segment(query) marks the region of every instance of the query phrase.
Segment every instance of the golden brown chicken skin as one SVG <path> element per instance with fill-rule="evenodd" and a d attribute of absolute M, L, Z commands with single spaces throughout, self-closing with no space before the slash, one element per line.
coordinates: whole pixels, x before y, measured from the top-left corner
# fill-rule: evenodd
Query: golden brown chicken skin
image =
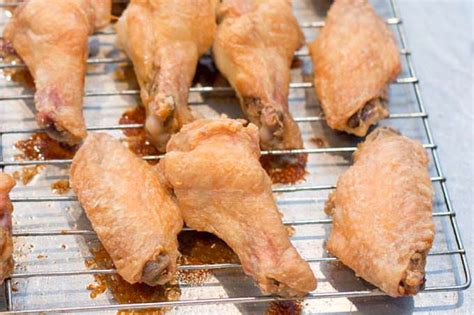
<path fill-rule="evenodd" d="M 182 228 L 183 222 L 178 209 L 168 190 L 160 183 L 158 172 L 122 145 L 120 141 L 105 134 L 91 133 L 74 158 L 71 169 L 71 185 L 104 247 L 110 255 L 119 274 L 128 282 L 132 284 L 142 282 L 152 286 L 165 283 L 171 280 L 176 271 L 177 247 L 177 235 Z"/>
<path fill-rule="evenodd" d="M 330 9 L 324 27 L 319 36 L 310 46 L 314 69 L 316 92 L 324 112 L 327 123 L 332 128 L 360 136 L 364 136 L 367 132 L 369 127 L 388 115 L 387 104 L 387 84 L 396 78 L 401 69 L 399 53 L 392 33 L 366 0 L 336 0 Z"/>
<path fill-rule="evenodd" d="M 222 118 L 213 120 L 203 119 L 184 126 L 180 132 L 172 137 L 167 147 L 167 153 L 159 165 L 174 191 L 186 225 L 197 230 L 213 233 L 226 242 L 236 253 L 239 257 L 245 273 L 253 277 L 264 294 L 277 294 L 283 296 L 302 296 L 316 288 L 316 280 L 307 262 L 303 260 L 290 242 L 287 230 L 283 224 L 272 194 L 271 180 L 259 163 L 260 153 L 257 128 L 252 124 L 245 126 L 242 121 Z"/>
<path fill-rule="evenodd" d="M 219 69 L 235 89 L 246 117 L 259 128 L 260 143 L 263 149 L 287 149 L 302 148 L 303 144 L 299 128 L 289 112 L 288 105 L 288 100 L 290 77 L 290 69 L 295 51 L 303 45 L 304 37 L 292 12 L 291 1 L 283 0 L 224 0 L 218 10 L 219 23 L 213 50 L 215 61 Z"/>
<path fill-rule="evenodd" d="M 132 60 L 141 89 L 141 98 L 147 114 L 145 126 L 147 132 L 154 145 L 163 153 L 170 136 L 178 131 L 185 124 L 193 120 L 193 116 L 188 106 L 188 96 L 199 58 L 210 49 L 214 38 L 216 27 L 215 14 L 216 0 L 181 0 L 177 1 L 155 0 L 132 0 L 117 24 L 118 42 Z"/>
<path fill-rule="evenodd" d="M 16 9 L 11 20 L 5 30 L 4 34 L 6 48 L 12 48 L 23 60 L 33 76 L 36 88 L 35 101 L 37 112 L 36 119 L 41 128 L 45 128 L 48 134 L 54 139 L 71 144 L 78 144 L 86 135 L 86 128 L 82 111 L 83 104 L 84 82 L 88 49 L 88 36 L 98 28 L 107 25 L 110 19 L 111 5 L 111 0 L 28 0 Z"/>
<path fill-rule="evenodd" d="M 364 143 L 360 145 L 354 156 L 354 165 L 339 178 L 336 189 L 330 198 L 327 209 L 333 215 L 333 226 L 326 248 L 360 276 L 393 297 L 416 294 L 424 285 L 426 257 L 432 245 L 434 234 L 434 226 L 432 218 L 432 203 L 433 189 L 427 168 L 428 158 L 425 149 L 418 142 L 402 136 L 390 129 L 378 128 L 369 135 Z"/>
<path fill-rule="evenodd" d="M 14 264 L 12 255 L 13 251 L 12 226 L 12 218 L 13 206 L 9 198 L 9 193 L 15 185 L 14 179 L 10 176 L 0 172 L 0 282 L 3 282 L 6 278 L 10 276 L 13 269 Z"/>

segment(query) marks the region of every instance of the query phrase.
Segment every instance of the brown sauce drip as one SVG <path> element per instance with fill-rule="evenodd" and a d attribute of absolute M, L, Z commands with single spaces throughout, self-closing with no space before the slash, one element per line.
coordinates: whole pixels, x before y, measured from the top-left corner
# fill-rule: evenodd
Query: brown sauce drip
<path fill-rule="evenodd" d="M 99 274 L 94 275 L 95 283 L 89 284 L 86 288 L 91 291 L 90 296 L 94 298 L 103 293 L 109 291 L 117 302 L 122 304 L 127 303 L 141 303 L 179 300 L 180 295 L 180 290 L 178 285 L 174 284 L 169 284 L 162 286 L 151 287 L 144 284 L 138 284 L 132 285 L 125 281 L 117 274 Z M 224 263 L 239 263 L 237 255 L 223 241 L 211 234 L 202 232 L 188 231 L 184 231 L 178 235 L 179 245 L 179 250 L 182 255 L 177 262 L 180 265 Z M 90 249 L 92 255 L 91 259 L 86 260 L 86 266 L 89 268 L 109 269 L 114 268 L 113 262 L 103 246 L 99 243 L 93 243 Z M 178 270 L 176 279 L 189 285 L 201 285 L 205 283 L 211 274 L 209 270 Z M 138 310 L 127 312 L 118 312 L 122 314 L 161 314 L 167 310 L 159 309 L 151 310 Z"/>
<path fill-rule="evenodd" d="M 62 195 L 66 193 L 70 190 L 70 185 L 69 180 L 59 180 L 51 184 L 51 188 L 53 192 L 54 193 Z"/>
<path fill-rule="evenodd" d="M 121 304 L 130 303 L 138 303 L 172 301 L 178 300 L 180 296 L 180 290 L 177 284 L 167 284 L 163 286 L 152 287 L 144 284 L 130 284 L 117 274 L 99 274 L 94 275 L 95 283 L 87 285 L 87 289 L 91 291 L 90 297 L 94 298 L 103 293 L 109 291 L 117 302 Z M 110 269 L 114 268 L 112 260 L 102 245 L 99 243 L 96 245 L 91 246 L 90 250 L 93 258 L 87 260 L 85 265 L 89 268 Z M 144 309 L 142 310 L 119 311 L 118 314 L 163 314 L 167 309 Z"/>
<path fill-rule="evenodd" d="M 29 71 L 25 66 L 21 68 L 7 68 L 2 70 L 3 76 L 8 79 L 18 83 L 26 88 L 34 89 L 35 86 L 33 77 Z M 1 51 L 0 49 L 0 59 L 3 63 L 8 64 L 14 64 L 22 63 L 21 59 L 15 52 L 11 43 L 8 43 L 2 40 L 0 42 Z"/>
<path fill-rule="evenodd" d="M 307 172 L 306 173 L 307 154 L 300 154 L 296 155 L 265 155 L 261 156 L 260 161 L 261 165 L 266 171 L 270 177 L 273 183 L 292 184 L 297 182 L 303 180 Z"/>
<path fill-rule="evenodd" d="M 266 309 L 265 315 L 297 315 L 301 314 L 303 307 L 302 301 L 300 300 L 296 300 L 292 301 L 279 301 L 271 302 L 268 307 L 267 311 Z"/>
<path fill-rule="evenodd" d="M 45 167 L 42 165 L 35 165 L 37 166 L 23 167 L 18 171 L 13 172 L 12 176 L 15 180 L 20 181 L 21 181 L 23 185 L 26 185 L 31 182 L 31 180 Z"/>
<path fill-rule="evenodd" d="M 154 155 L 159 155 L 160 153 L 152 144 L 148 138 L 144 129 L 145 128 L 135 128 L 131 129 L 123 129 L 123 133 L 126 137 L 126 141 L 130 150 L 139 156 Z M 141 106 L 136 106 L 135 108 L 127 110 L 125 113 L 123 113 L 119 121 L 119 125 L 130 124 L 144 124 L 146 116 L 145 109 Z M 151 164 L 157 164 L 159 160 L 149 160 L 148 162 Z"/>
<path fill-rule="evenodd" d="M 325 141 L 321 138 L 317 137 L 313 137 L 310 139 L 318 148 L 322 148 L 327 146 Z"/>
<path fill-rule="evenodd" d="M 292 61 L 291 65 L 291 69 L 296 69 L 301 68 L 303 64 L 303 60 L 299 59 L 301 58 L 295 57 Z"/>
<path fill-rule="evenodd" d="M 65 144 L 59 142 L 51 138 L 45 133 L 36 133 L 29 138 L 25 140 L 20 140 L 14 145 L 18 150 L 22 152 L 22 154 L 15 157 L 20 160 L 34 160 L 71 159 L 74 155 L 78 148 L 77 146 L 69 146 Z"/>

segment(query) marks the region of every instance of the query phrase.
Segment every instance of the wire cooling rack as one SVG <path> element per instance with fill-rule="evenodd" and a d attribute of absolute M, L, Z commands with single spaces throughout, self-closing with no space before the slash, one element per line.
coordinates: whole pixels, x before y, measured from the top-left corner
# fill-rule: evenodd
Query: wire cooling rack
<path fill-rule="evenodd" d="M 5 281 L 5 313 L 77 311 L 91 312 L 172 307 L 175 312 L 186 312 L 191 307 L 196 312 L 230 313 L 234 312 L 255 313 L 266 309 L 261 307 L 269 302 L 283 299 L 271 296 L 262 296 L 241 272 L 239 264 L 216 264 L 180 266 L 180 270 L 212 270 L 215 276 L 202 285 L 196 287 L 183 285 L 181 298 L 176 301 L 118 304 L 106 295 L 92 300 L 86 287 L 94 274 L 114 274 L 114 269 L 86 269 L 83 262 L 88 252 L 85 240 L 96 237 L 73 195 L 53 195 L 49 189 L 51 182 L 59 178 L 67 178 L 67 170 L 70 160 L 16 160 L 13 144 L 18 140 L 27 138 L 30 134 L 43 131 L 35 127 L 32 105 L 33 91 L 21 87 L 2 77 L 0 81 L 0 125 L 1 153 L 0 168 L 8 173 L 30 165 L 46 165 L 47 169 L 40 178 L 25 186 L 19 184 L 11 196 L 15 207 L 13 232 L 15 247 L 16 267 L 11 278 Z M 284 222 L 296 231 L 291 241 L 310 264 L 318 279 L 318 289 L 306 297 L 304 311 L 338 311 L 361 307 L 359 300 L 369 303 L 366 298 L 385 295 L 380 291 L 357 279 L 351 271 L 337 264 L 337 258 L 328 256 L 324 249 L 324 244 L 331 221 L 323 213 L 324 202 L 341 172 L 350 166 L 350 155 L 356 148 L 355 138 L 328 130 L 314 96 L 309 56 L 306 46 L 294 54 L 302 64 L 291 72 L 293 81 L 290 85 L 290 108 L 301 128 L 306 149 L 263 151 L 262 155 L 308 154 L 308 172 L 305 182 L 292 185 L 275 185 L 273 190 L 279 207 L 285 216 Z M 380 123 L 394 126 L 410 137 L 419 139 L 431 156 L 430 170 L 436 194 L 433 213 L 436 229 L 436 240 L 428 258 L 427 273 L 427 286 L 416 298 L 432 293 L 464 290 L 470 286 L 471 278 L 465 251 L 434 141 L 410 53 L 407 47 L 403 25 L 394 0 L 386 0 L 376 4 L 376 8 L 396 35 L 404 68 L 402 74 L 390 87 L 390 116 Z M 103 78 L 113 77 L 117 67 L 130 67 L 130 62 L 125 56 L 114 52 L 114 32 L 112 28 L 93 34 L 90 45 L 98 44 L 100 50 L 87 60 L 89 65 L 85 96 L 85 112 L 89 131 L 104 131 L 120 136 L 121 130 L 143 128 L 141 124 L 117 124 L 117 117 L 109 118 L 138 102 L 139 91 L 135 83 L 117 83 L 112 85 Z M 206 113 L 223 113 L 223 109 L 209 111 L 208 107 L 232 105 L 228 115 L 238 117 L 235 98 L 222 96 L 233 92 L 229 86 L 198 84 L 191 88 L 190 104 Z M 295 11 L 308 41 L 313 40 L 324 23 L 324 17 L 328 4 L 315 5 L 308 1 L 294 1 Z M 0 19 L 2 29 L 11 14 L 3 9 L 16 3 L 0 3 L 0 12 L 6 16 Z M 5 70 L 25 67 L 20 63 L 10 64 L 1 63 L 0 69 Z M 314 135 L 323 139 L 324 147 L 313 145 Z M 161 156 L 144 156 L 148 160 L 158 160 Z M 394 301 L 382 300 L 387 304 Z M 117 3 L 126 1 L 113 0 Z"/>

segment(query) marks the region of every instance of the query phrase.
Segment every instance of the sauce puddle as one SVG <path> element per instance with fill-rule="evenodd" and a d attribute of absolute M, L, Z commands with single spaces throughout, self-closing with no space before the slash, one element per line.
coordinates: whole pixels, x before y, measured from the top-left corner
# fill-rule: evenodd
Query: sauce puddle
<path fill-rule="evenodd" d="M 126 138 L 125 142 L 126 141 L 130 150 L 140 157 L 154 155 L 159 155 L 160 153 L 152 144 L 148 138 L 145 131 L 143 127 L 138 128 L 133 128 L 123 129 L 122 132 Z M 146 116 L 145 109 L 141 106 L 137 106 L 134 108 L 130 109 L 123 113 L 119 121 L 119 125 L 134 124 L 144 124 Z M 153 165 L 157 164 L 159 160 L 147 160 L 147 162 Z"/>
<path fill-rule="evenodd" d="M 35 133 L 25 140 L 20 140 L 15 143 L 15 146 L 21 153 L 15 156 L 15 160 L 19 161 L 26 160 L 30 160 L 41 161 L 57 159 L 59 160 L 70 159 L 73 157 L 79 146 L 69 146 L 61 143 L 51 138 L 46 133 Z M 33 166 L 26 166 L 13 173 L 14 178 L 21 181 L 24 185 L 28 184 L 41 170 L 45 168 L 45 165 L 38 164 Z"/>
<path fill-rule="evenodd" d="M 162 286 L 151 287 L 144 284 L 130 284 L 117 274 L 94 274 L 95 283 L 87 285 L 87 289 L 91 291 L 90 297 L 95 298 L 99 295 L 107 291 L 111 293 L 116 302 L 121 304 L 132 303 L 136 303 L 172 301 L 178 300 L 181 293 L 177 284 L 169 284 Z M 90 247 L 93 258 L 86 260 L 86 267 L 93 269 L 110 269 L 114 268 L 112 260 L 102 245 L 98 242 Z M 144 309 L 142 310 L 119 311 L 118 314 L 163 314 L 167 309 Z"/>
<path fill-rule="evenodd" d="M 293 184 L 299 181 L 304 180 L 306 173 L 307 154 L 299 154 L 295 155 L 265 155 L 261 156 L 260 161 L 263 168 L 264 168 L 274 184 L 278 183 L 283 184 Z"/>
<path fill-rule="evenodd" d="M 66 193 L 70 190 L 70 185 L 69 180 L 66 180 L 62 179 L 64 180 L 59 180 L 51 184 L 51 188 L 54 194 L 55 193 L 61 195 L 65 194 Z"/>
<path fill-rule="evenodd" d="M 268 307 L 265 313 L 265 315 L 297 315 L 301 314 L 303 308 L 303 304 L 301 300 L 295 300 L 293 301 L 278 301 L 270 302 Z"/>
<path fill-rule="evenodd" d="M 87 289 L 91 291 L 90 297 L 95 298 L 99 295 L 107 291 L 111 293 L 116 302 L 121 304 L 128 303 L 147 303 L 169 301 L 177 301 L 180 297 L 181 293 L 178 282 L 193 286 L 201 285 L 205 283 L 211 274 L 211 271 L 205 270 L 180 270 L 177 272 L 176 279 L 173 284 L 167 284 L 163 286 L 150 287 L 144 284 L 138 284 L 132 285 L 125 281 L 117 274 L 100 274 L 94 275 L 95 283 L 87 285 Z M 209 233 L 190 231 L 185 231 L 180 233 L 178 237 L 179 243 L 179 250 L 182 255 L 178 261 L 178 265 L 210 264 L 217 263 L 239 263 L 237 255 L 221 240 Z M 91 269 L 110 269 L 114 268 L 112 260 L 98 240 L 89 244 L 92 257 L 91 259 L 86 260 L 86 266 Z M 162 314 L 169 309 L 154 309 L 121 311 L 117 314 Z"/>

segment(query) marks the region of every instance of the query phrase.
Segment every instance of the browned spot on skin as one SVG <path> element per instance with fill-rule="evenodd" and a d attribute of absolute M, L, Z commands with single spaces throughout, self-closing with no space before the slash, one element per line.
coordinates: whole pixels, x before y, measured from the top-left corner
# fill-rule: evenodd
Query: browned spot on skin
<path fill-rule="evenodd" d="M 313 137 L 309 140 L 312 142 L 319 148 L 322 148 L 327 146 L 325 141 L 321 138 L 317 137 Z"/>
<path fill-rule="evenodd" d="M 94 298 L 107 291 L 111 293 L 114 299 L 120 304 L 131 303 L 138 303 L 170 301 L 174 301 L 179 299 L 181 293 L 179 287 L 175 284 L 167 284 L 163 286 L 152 287 L 144 284 L 136 284 L 132 285 L 127 282 L 117 274 L 94 274 L 95 283 L 87 285 L 87 289 L 91 291 L 90 298 Z M 110 269 L 114 268 L 112 260 L 102 245 L 99 243 L 93 245 L 90 249 L 93 258 L 86 260 L 86 267 L 93 269 Z M 145 309 L 143 310 L 123 311 L 117 312 L 121 314 L 162 314 L 167 310 L 163 309 Z"/>
<path fill-rule="evenodd" d="M 62 179 L 64 180 L 59 180 L 51 184 L 51 188 L 53 192 L 54 193 L 62 195 L 69 191 L 70 189 L 70 185 L 68 180 Z"/>
<path fill-rule="evenodd" d="M 261 165 L 266 171 L 270 177 L 273 183 L 292 184 L 297 182 L 303 180 L 307 172 L 306 173 L 307 154 L 300 154 L 296 155 L 267 155 L 261 156 L 260 161 Z"/>
<path fill-rule="evenodd" d="M 179 250 L 182 255 L 178 262 L 181 265 L 217 264 L 220 263 L 239 263 L 238 257 L 226 243 L 210 233 L 191 231 L 185 231 L 180 233 L 178 237 L 179 243 Z M 190 285 L 203 285 L 212 273 L 208 270 L 178 270 L 178 279 L 183 282 Z"/>
<path fill-rule="evenodd" d="M 45 133 L 36 133 L 29 138 L 25 140 L 19 140 L 14 146 L 23 153 L 15 158 L 22 160 L 34 160 L 71 159 L 74 155 L 78 148 L 78 146 L 70 146 L 61 143 L 51 138 Z"/>
<path fill-rule="evenodd" d="M 31 182 L 31 180 L 45 167 L 42 165 L 35 165 L 37 166 L 23 167 L 18 171 L 13 172 L 12 176 L 15 180 L 20 181 L 21 181 L 23 185 L 26 185 Z"/>
<path fill-rule="evenodd" d="M 149 140 L 144 129 L 145 128 L 135 128 L 131 129 L 123 129 L 123 133 L 126 137 L 126 141 L 130 150 L 139 156 L 155 155 L 159 155 L 160 153 L 152 144 Z M 142 106 L 138 106 L 134 108 L 126 111 L 121 117 L 119 121 L 119 125 L 130 124 L 144 124 L 146 116 L 145 110 Z M 151 164 L 157 164 L 159 160 L 149 160 L 148 162 Z"/>
<path fill-rule="evenodd" d="M 267 315 L 297 315 L 301 314 L 303 307 L 302 301 L 298 300 L 294 300 L 296 301 L 278 301 L 272 302 L 270 303 L 268 308 L 265 313 Z"/>

